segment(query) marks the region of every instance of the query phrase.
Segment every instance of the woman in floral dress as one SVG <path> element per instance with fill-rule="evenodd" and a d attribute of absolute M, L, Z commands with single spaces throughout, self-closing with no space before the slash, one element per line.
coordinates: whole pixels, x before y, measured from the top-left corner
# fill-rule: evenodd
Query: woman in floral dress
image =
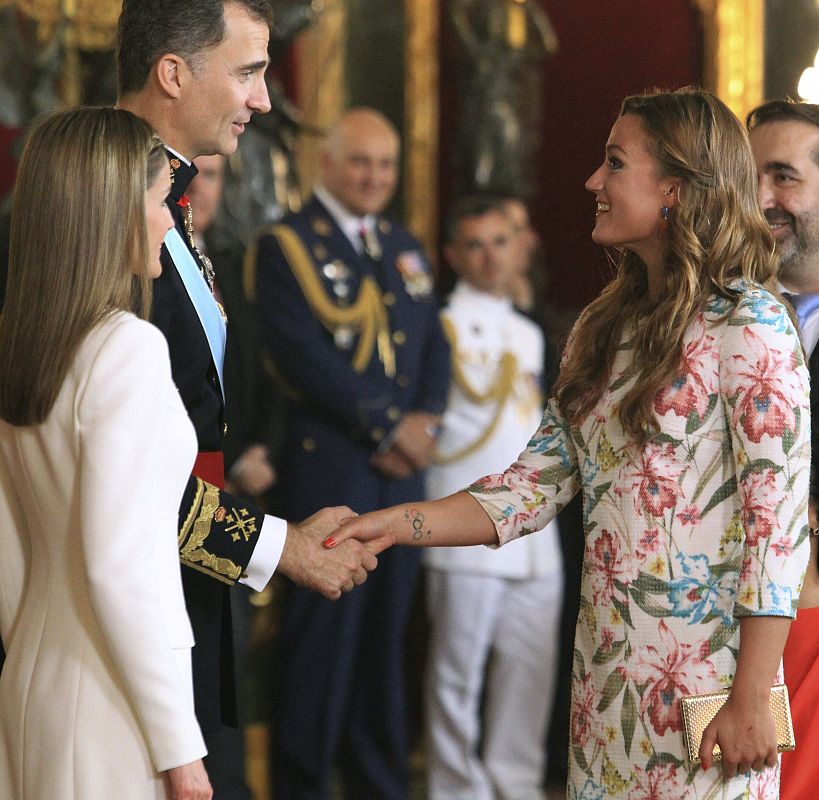
<path fill-rule="evenodd" d="M 772 238 L 757 202 L 755 168 L 744 129 L 727 108 L 709 93 L 689 89 L 627 98 L 609 137 L 604 162 L 585 184 L 598 200 L 593 241 L 620 251 L 618 276 L 581 316 L 566 346 L 556 392 L 527 448 L 504 474 L 490 476 L 443 500 L 393 508 L 356 518 L 335 532 L 327 547 L 355 535 L 377 550 L 395 543 L 427 545 L 498 544 L 541 529 L 580 488 L 583 492 L 586 545 L 573 674 L 568 797 L 572 800 L 624 798 L 631 800 L 773 800 L 778 797 L 779 772 L 774 724 L 766 699 L 780 672 L 781 654 L 796 605 L 808 554 L 806 510 L 809 466 L 809 385 L 800 341 L 788 312 L 774 290 L 775 266 Z M 679 699 L 731 687 L 730 699 L 704 732 L 700 764 L 686 760 Z M 712 768 L 711 750 L 717 741 L 725 755 L 722 764 Z"/>

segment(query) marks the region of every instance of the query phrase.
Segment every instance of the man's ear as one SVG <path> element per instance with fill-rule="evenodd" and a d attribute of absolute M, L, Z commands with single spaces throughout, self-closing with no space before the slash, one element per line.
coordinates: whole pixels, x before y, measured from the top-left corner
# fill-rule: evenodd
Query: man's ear
<path fill-rule="evenodd" d="M 170 97 L 177 98 L 181 93 L 185 79 L 190 73 L 190 69 L 185 61 L 180 56 L 171 53 L 161 56 L 154 66 L 155 77 L 160 89 Z"/>

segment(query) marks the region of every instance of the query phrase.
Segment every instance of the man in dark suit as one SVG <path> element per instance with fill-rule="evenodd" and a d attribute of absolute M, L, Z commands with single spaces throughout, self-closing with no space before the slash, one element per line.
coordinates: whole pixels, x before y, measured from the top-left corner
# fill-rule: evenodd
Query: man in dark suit
<path fill-rule="evenodd" d="M 339 561 L 327 561 L 319 541 L 350 510 L 329 508 L 298 526 L 270 516 L 223 491 L 224 478 L 221 448 L 225 425 L 223 365 L 226 338 L 225 321 L 213 297 L 211 266 L 194 247 L 190 203 L 184 192 L 196 172 L 191 160 L 202 154 L 233 152 L 251 114 L 267 112 L 270 107 L 264 77 L 267 60 L 269 10 L 266 0 L 125 0 L 119 26 L 118 54 L 120 106 L 149 121 L 166 144 L 174 182 L 168 202 L 175 222 L 162 249 L 163 274 L 154 284 L 153 322 L 165 333 L 169 345 L 174 379 L 196 430 L 200 453 L 180 509 L 180 547 L 186 603 L 194 631 L 193 674 L 196 711 L 209 751 L 206 761 L 216 800 L 245 797 L 241 741 L 236 724 L 229 586 L 240 580 L 255 589 L 262 589 L 275 569 L 300 583 L 334 598 L 363 580 L 375 561 L 357 544 Z"/>
<path fill-rule="evenodd" d="M 783 657 L 796 737 L 800 744 L 799 752 L 782 754 L 781 794 L 783 798 L 801 798 L 815 794 L 816 770 L 811 761 L 819 740 L 814 722 L 816 688 L 814 678 L 819 657 L 819 568 L 817 562 L 817 510 L 819 506 L 819 336 L 819 106 L 776 99 L 760 106 L 748 114 L 747 123 L 758 174 L 760 203 L 774 235 L 780 260 L 779 282 L 796 313 L 810 370 L 812 446 L 809 522 L 811 530 L 811 555 L 799 600 L 799 610 L 790 630 Z"/>
<path fill-rule="evenodd" d="M 329 502 L 346 502 L 361 512 L 423 497 L 423 469 L 430 459 L 449 384 L 449 351 L 440 325 L 431 276 L 419 242 L 405 229 L 380 215 L 396 190 L 399 137 L 385 117 L 371 110 L 359 109 L 348 112 L 329 133 L 321 156 L 321 184 L 301 212 L 288 216 L 259 239 L 256 281 L 262 336 L 289 396 L 287 437 L 280 461 L 279 486 L 286 515 L 309 513 Z M 417 550 L 396 548 L 385 555 L 367 585 L 334 604 L 291 585 L 283 597 L 273 716 L 273 778 L 277 797 L 293 800 L 329 800 L 334 766 L 338 766 L 348 799 L 400 800 L 408 796 L 408 757 L 405 724 L 403 640 L 419 563 Z"/>

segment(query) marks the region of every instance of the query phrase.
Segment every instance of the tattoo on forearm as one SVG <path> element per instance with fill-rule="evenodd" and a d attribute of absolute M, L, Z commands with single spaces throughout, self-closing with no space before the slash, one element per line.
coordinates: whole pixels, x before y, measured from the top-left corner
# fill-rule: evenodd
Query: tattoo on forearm
<path fill-rule="evenodd" d="M 406 520 L 411 523 L 413 540 L 418 541 L 422 539 L 427 539 L 431 537 L 431 528 L 424 529 L 425 516 L 418 509 L 412 508 L 404 513 Z"/>

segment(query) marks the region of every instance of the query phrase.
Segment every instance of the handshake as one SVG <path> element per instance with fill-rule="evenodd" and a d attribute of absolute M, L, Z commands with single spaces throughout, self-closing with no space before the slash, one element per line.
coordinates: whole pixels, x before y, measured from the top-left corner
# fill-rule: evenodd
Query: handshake
<path fill-rule="evenodd" d="M 358 514 L 346 507 L 334 507 L 323 509 L 300 523 L 288 523 L 287 537 L 277 571 L 285 575 L 299 585 L 318 592 L 330 599 L 338 599 L 343 592 L 347 592 L 366 581 L 367 573 L 377 567 L 376 554 L 385 548 L 386 544 L 362 543 L 364 533 L 371 534 L 367 526 L 355 526 L 355 530 L 337 545 L 327 537 Z M 372 456 L 371 465 L 389 477 L 404 478 L 427 466 L 433 454 L 440 421 L 438 416 L 422 412 L 411 412 L 406 414 L 393 433 L 389 448 Z"/>
<path fill-rule="evenodd" d="M 346 506 L 325 508 L 300 523 L 288 523 L 285 543 L 277 570 L 301 586 L 318 592 L 330 599 L 338 599 L 343 592 L 347 592 L 366 581 L 367 573 L 377 568 L 376 554 L 354 538 L 331 548 L 324 545 L 325 540 L 346 521 L 358 515 Z"/>

